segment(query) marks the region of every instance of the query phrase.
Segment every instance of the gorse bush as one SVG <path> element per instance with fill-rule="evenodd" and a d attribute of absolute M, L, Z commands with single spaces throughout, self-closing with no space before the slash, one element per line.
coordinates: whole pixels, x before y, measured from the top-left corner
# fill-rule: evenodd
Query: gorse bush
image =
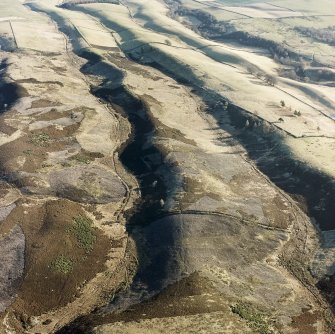
<path fill-rule="evenodd" d="M 85 253 L 89 253 L 93 250 L 95 242 L 96 242 L 96 237 L 94 233 L 94 229 L 92 220 L 84 216 L 78 216 L 73 219 L 73 224 L 69 230 L 72 234 L 73 233 L 77 240 L 80 248 L 84 249 Z"/>
<path fill-rule="evenodd" d="M 53 260 L 51 264 L 51 269 L 56 272 L 64 274 L 66 274 L 70 273 L 73 269 L 73 263 L 72 259 L 69 258 L 64 255 L 60 255 Z"/>
<path fill-rule="evenodd" d="M 255 309 L 250 305 L 245 303 L 239 303 L 239 304 L 232 306 L 231 307 L 232 312 L 238 315 L 247 322 L 248 326 L 255 331 L 260 334 L 272 334 L 273 332 L 270 328 L 267 322 L 266 315 L 262 312 L 259 311 Z"/>
<path fill-rule="evenodd" d="M 40 133 L 36 134 L 33 134 L 31 138 L 31 143 L 37 146 L 43 146 L 41 147 L 47 146 L 50 140 L 50 136 L 48 134 L 44 133 Z"/>

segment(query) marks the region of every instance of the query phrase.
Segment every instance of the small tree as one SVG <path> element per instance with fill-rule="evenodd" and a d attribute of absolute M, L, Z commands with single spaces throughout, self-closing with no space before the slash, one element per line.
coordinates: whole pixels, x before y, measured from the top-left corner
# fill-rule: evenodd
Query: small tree
<path fill-rule="evenodd" d="M 299 116 L 301 116 L 301 112 L 296 110 L 294 111 L 294 115 Z"/>
<path fill-rule="evenodd" d="M 286 105 L 284 100 L 281 100 L 280 103 L 281 107 L 285 107 L 285 105 Z"/>
<path fill-rule="evenodd" d="M 264 77 L 266 82 L 271 86 L 274 86 L 275 85 L 277 81 L 276 78 L 270 75 L 265 75 L 265 77 Z"/>

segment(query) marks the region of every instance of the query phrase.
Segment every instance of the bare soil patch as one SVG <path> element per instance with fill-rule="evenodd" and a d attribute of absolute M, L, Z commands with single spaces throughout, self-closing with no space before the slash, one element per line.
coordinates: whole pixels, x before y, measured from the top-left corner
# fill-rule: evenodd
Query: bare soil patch
<path fill-rule="evenodd" d="M 0 312 L 3 312 L 6 308 L 13 300 L 15 297 L 15 293 L 17 288 L 20 284 L 24 268 L 25 239 L 21 228 L 16 224 L 13 229 L 10 232 L 10 233 L 0 238 L 0 245 L 1 249 L 0 260 Z"/>
<path fill-rule="evenodd" d="M 1 132 L 9 136 L 13 134 L 17 129 L 11 126 L 6 123 L 6 119 L 3 114 L 1 117 L 0 115 L 0 132 Z"/>
<path fill-rule="evenodd" d="M 305 311 L 300 315 L 292 318 L 292 327 L 298 330 L 298 333 L 305 334 L 305 333 L 312 334 L 317 334 L 318 332 L 317 327 L 316 329 L 315 324 L 321 316 L 319 312 L 317 312 L 313 313 L 307 310 L 303 310 Z"/>
<path fill-rule="evenodd" d="M 46 99 L 38 99 L 40 100 L 35 100 L 32 102 L 31 109 L 36 108 L 45 108 L 50 107 L 59 106 L 60 104 L 56 102 L 50 101 Z"/>

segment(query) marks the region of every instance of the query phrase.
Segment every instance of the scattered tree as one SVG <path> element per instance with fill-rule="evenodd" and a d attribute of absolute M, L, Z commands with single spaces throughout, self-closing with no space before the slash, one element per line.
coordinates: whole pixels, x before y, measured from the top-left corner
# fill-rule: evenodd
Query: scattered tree
<path fill-rule="evenodd" d="M 294 115 L 299 116 L 301 116 L 301 112 L 296 110 L 294 111 Z"/>
<path fill-rule="evenodd" d="M 266 75 L 264 78 L 267 84 L 271 85 L 269 86 L 273 86 L 275 85 L 277 81 L 276 78 L 270 75 Z"/>

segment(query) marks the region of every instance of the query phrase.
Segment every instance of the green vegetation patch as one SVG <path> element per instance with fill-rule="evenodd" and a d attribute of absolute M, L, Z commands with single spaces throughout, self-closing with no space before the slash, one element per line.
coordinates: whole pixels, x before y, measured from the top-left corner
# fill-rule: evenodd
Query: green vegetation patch
<path fill-rule="evenodd" d="M 31 138 L 31 143 L 37 146 L 43 146 L 41 147 L 47 146 L 50 140 L 50 136 L 48 134 L 44 133 L 41 133 L 37 134 L 33 134 Z"/>
<path fill-rule="evenodd" d="M 258 310 L 257 310 L 250 305 L 246 303 L 240 303 L 232 307 L 231 305 L 231 308 L 232 312 L 236 314 L 246 321 L 249 327 L 253 330 L 260 334 L 273 334 L 273 332 L 269 327 L 266 314 Z"/>
<path fill-rule="evenodd" d="M 51 269 L 56 272 L 64 274 L 69 274 L 73 269 L 74 263 L 72 259 L 64 255 L 60 255 L 53 260 L 51 264 Z"/>
<path fill-rule="evenodd" d="M 89 164 L 92 160 L 91 158 L 85 155 L 83 155 L 79 154 L 75 156 L 71 159 L 78 161 L 80 163 L 85 164 Z"/>
<path fill-rule="evenodd" d="M 84 249 L 85 253 L 89 253 L 93 250 L 95 242 L 96 242 L 96 237 L 94 233 L 94 229 L 92 220 L 84 216 L 78 216 L 73 219 L 73 224 L 70 229 L 70 232 L 73 233 L 77 240 L 80 247 L 80 248 Z"/>

